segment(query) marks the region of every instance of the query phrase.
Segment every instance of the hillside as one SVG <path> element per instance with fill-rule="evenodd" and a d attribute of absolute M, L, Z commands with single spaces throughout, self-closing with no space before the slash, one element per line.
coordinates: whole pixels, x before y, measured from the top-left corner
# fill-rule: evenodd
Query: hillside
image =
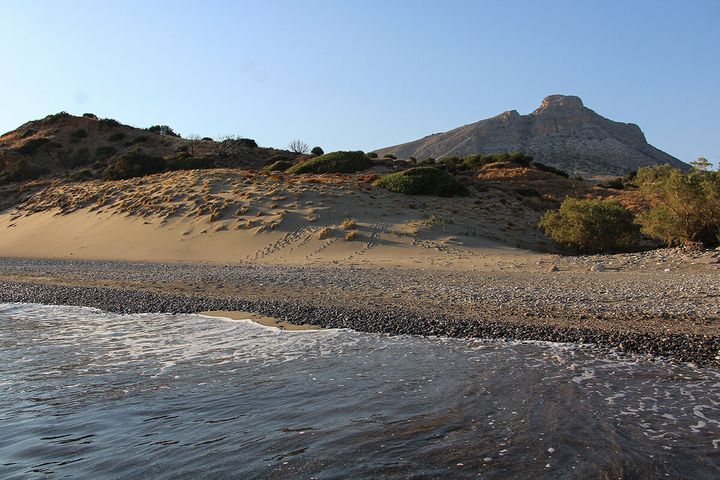
<path fill-rule="evenodd" d="M 649 144 L 639 126 L 610 120 L 585 107 L 581 99 L 574 96 L 552 95 L 545 98 L 539 108 L 527 115 L 521 115 L 515 110 L 505 112 L 500 115 L 442 133 L 433 134 L 418 140 L 375 150 L 379 155 L 393 154 L 399 158 L 413 157 L 421 160 L 432 157 L 437 159 L 450 156 L 462 157 L 477 153 L 520 152 L 533 156 L 536 161 L 562 169 L 576 176 L 590 177 L 614 175 L 622 175 L 641 166 L 667 163 L 679 168 L 687 168 L 686 164 Z"/>
<path fill-rule="evenodd" d="M 143 129 L 125 125 L 113 119 L 100 119 L 91 113 L 80 117 L 61 112 L 41 119 L 28 122 L 14 130 L 0 136 L 0 184 L 39 178 L 52 178 L 65 175 L 78 179 L 102 178 L 104 170 L 123 152 L 137 150 L 149 156 L 161 158 L 174 165 L 193 163 L 209 167 L 233 167 L 260 168 L 277 154 L 296 157 L 290 152 L 258 147 L 253 139 L 230 138 L 218 141 L 209 138 L 199 139 L 182 139 L 166 126 L 159 126 Z"/>

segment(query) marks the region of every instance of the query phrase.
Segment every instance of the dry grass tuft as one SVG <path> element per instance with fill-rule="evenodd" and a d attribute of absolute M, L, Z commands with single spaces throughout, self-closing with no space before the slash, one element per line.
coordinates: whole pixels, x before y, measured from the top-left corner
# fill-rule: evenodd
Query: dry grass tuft
<path fill-rule="evenodd" d="M 355 219 L 349 218 L 345 218 L 341 224 L 342 225 L 340 225 L 343 230 L 353 230 L 357 227 L 357 223 Z"/>
<path fill-rule="evenodd" d="M 326 239 L 331 237 L 333 233 L 332 229 L 328 227 L 323 227 L 318 233 L 318 238 L 322 240 Z"/>
<path fill-rule="evenodd" d="M 348 232 L 347 232 L 344 238 L 345 238 L 346 241 L 351 241 L 355 240 L 358 236 L 358 231 L 356 230 L 352 230 Z"/>

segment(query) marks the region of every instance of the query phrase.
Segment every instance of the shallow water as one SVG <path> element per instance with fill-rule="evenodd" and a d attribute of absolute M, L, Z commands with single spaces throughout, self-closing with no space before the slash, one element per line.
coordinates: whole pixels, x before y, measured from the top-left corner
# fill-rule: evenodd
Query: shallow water
<path fill-rule="evenodd" d="M 0 478 L 369 478 L 720 478 L 720 373 L 716 370 L 613 355 L 567 345 L 385 336 L 344 331 L 282 332 L 251 323 L 188 315 L 116 315 L 85 308 L 0 303 Z"/>

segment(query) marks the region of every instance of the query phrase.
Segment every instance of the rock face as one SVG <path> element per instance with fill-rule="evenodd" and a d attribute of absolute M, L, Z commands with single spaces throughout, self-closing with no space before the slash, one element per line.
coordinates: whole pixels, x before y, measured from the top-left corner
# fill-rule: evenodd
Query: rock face
<path fill-rule="evenodd" d="M 603 117 L 585 106 L 580 98 L 575 96 L 552 95 L 545 98 L 539 108 L 527 115 L 521 115 L 515 110 L 505 112 L 497 116 L 442 133 L 434 134 L 415 141 L 375 150 L 380 156 L 391 152 L 399 158 L 415 157 L 420 160 L 430 157 L 439 158 L 446 156 L 464 156 L 477 153 L 522 152 L 533 156 L 536 161 L 557 167 L 576 175 L 588 176 L 613 175 L 622 175 L 641 166 L 667 163 L 679 168 L 686 169 L 688 165 L 647 143 L 644 134 L 637 125 L 612 121 Z"/>

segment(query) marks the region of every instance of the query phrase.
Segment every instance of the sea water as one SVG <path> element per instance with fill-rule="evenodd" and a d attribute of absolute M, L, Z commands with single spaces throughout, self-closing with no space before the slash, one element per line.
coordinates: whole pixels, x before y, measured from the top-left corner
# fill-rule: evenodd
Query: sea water
<path fill-rule="evenodd" d="M 387 336 L 340 330 L 289 332 L 240 321 L 194 315 L 118 315 L 87 308 L 28 304 L 0 304 L 0 478 L 269 478 L 600 478 L 720 478 L 720 371 L 686 364 L 673 364 L 646 357 L 624 357 L 586 347 L 559 344 Z"/>

